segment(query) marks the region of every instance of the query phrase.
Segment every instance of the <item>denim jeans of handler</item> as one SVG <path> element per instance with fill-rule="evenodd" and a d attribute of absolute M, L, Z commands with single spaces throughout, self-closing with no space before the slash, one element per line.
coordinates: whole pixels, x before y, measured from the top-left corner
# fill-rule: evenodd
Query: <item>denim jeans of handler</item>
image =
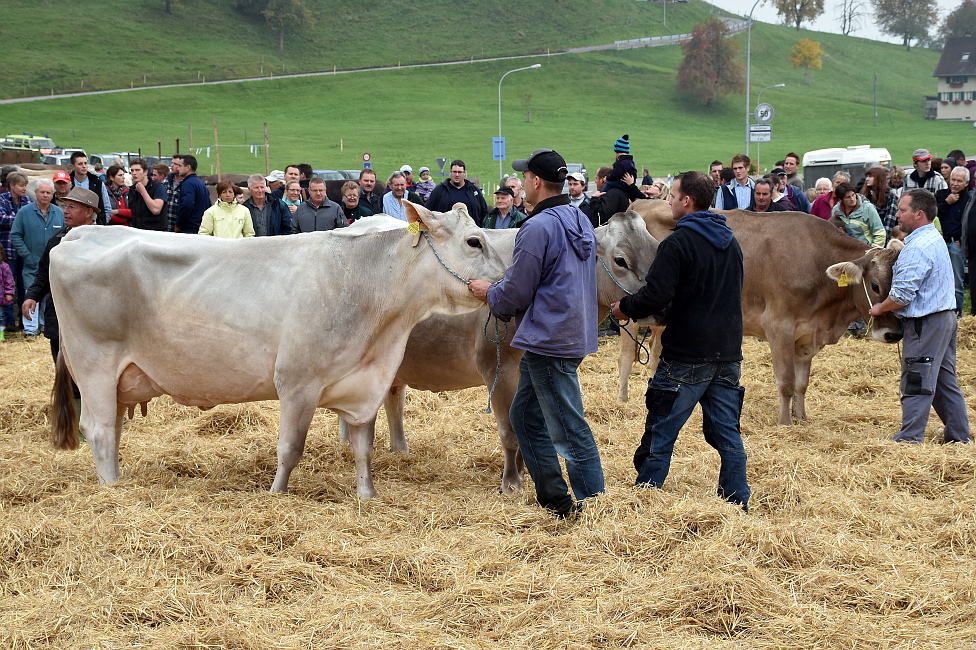
<path fill-rule="evenodd" d="M 739 385 L 741 362 L 730 362 L 691 364 L 662 360 L 649 385 L 646 395 L 647 415 L 644 436 L 634 456 L 634 463 L 638 473 L 636 485 L 661 488 L 668 474 L 674 446 L 679 432 L 690 416 L 696 404 L 701 404 L 703 415 L 703 431 L 706 442 L 718 451 L 721 461 L 717 493 L 721 497 L 746 509 L 751 492 L 746 479 L 746 454 L 742 441 L 739 423 L 745 389 Z"/>
<path fill-rule="evenodd" d="M 511 422 L 517 436 L 527 469 L 535 484 L 539 504 L 559 514 L 567 514 L 574 506 L 562 473 L 559 457 L 564 459 L 569 480 L 577 500 L 581 501 L 604 491 L 604 476 L 597 447 L 590 428 L 585 419 L 577 369 L 582 359 L 551 357 L 525 351 L 520 364 L 520 381 L 510 411 Z"/>

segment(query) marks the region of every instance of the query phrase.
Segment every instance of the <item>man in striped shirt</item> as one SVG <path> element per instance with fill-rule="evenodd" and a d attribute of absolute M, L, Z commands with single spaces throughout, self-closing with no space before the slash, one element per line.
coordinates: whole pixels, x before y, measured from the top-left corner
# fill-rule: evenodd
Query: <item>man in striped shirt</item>
<path fill-rule="evenodd" d="M 926 189 L 917 188 L 905 191 L 899 201 L 897 215 L 899 226 L 907 235 L 905 245 L 894 266 L 891 289 L 888 298 L 870 309 L 871 315 L 876 317 L 892 310 L 904 319 L 904 347 L 901 378 L 902 427 L 892 440 L 919 445 L 923 441 L 931 407 L 935 408 L 944 425 L 943 442 L 972 444 L 966 404 L 956 376 L 956 349 L 957 327 L 953 273 L 945 242 L 932 223 L 937 215 L 937 207 L 934 195 Z"/>

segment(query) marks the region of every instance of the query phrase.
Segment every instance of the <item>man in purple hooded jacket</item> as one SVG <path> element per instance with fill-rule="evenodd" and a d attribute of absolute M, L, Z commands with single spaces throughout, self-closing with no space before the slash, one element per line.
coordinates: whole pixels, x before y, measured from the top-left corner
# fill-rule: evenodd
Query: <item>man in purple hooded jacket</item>
<path fill-rule="evenodd" d="M 504 321 L 516 319 L 517 330 L 510 345 L 524 351 L 520 366 L 520 382 L 509 414 L 528 470 L 533 479 L 539 503 L 562 518 L 576 511 L 582 501 L 604 491 L 604 477 L 597 446 L 585 418 L 577 371 L 583 357 L 597 351 L 596 238 L 590 220 L 561 193 L 568 166 L 557 152 L 539 148 L 528 158 L 514 161 L 513 169 L 524 173 L 525 199 L 535 207 L 517 233 L 512 264 L 497 287 L 483 280 L 472 280 L 469 287 L 475 296 L 487 302 L 493 315 Z M 570 495 L 558 460 L 563 457 L 577 503 Z"/>

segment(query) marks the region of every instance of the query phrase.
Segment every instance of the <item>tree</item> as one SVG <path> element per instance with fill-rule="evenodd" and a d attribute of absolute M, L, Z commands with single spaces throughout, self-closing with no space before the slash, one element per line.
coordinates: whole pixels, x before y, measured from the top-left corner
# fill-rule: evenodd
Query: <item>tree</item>
<path fill-rule="evenodd" d="M 184 0 L 164 0 L 167 14 L 172 14 L 171 7 L 174 6 L 181 9 L 184 5 Z"/>
<path fill-rule="evenodd" d="M 804 68 L 805 72 L 805 83 L 809 85 L 809 72 L 811 68 L 822 69 L 822 62 L 821 57 L 823 53 L 820 47 L 820 43 L 807 38 L 802 38 L 793 48 L 788 60 L 792 63 L 794 68 Z"/>
<path fill-rule="evenodd" d="M 864 0 L 842 0 L 841 9 L 841 27 L 843 35 L 849 35 L 862 27 L 863 19 L 866 15 Z"/>
<path fill-rule="evenodd" d="M 269 27 L 278 32 L 279 36 L 279 52 L 284 52 L 284 39 L 286 32 L 295 33 L 314 28 L 316 20 L 306 5 L 306 0 L 268 0 L 265 8 L 261 13 Z"/>
<path fill-rule="evenodd" d="M 777 11 L 788 25 L 793 25 L 798 32 L 803 21 L 811 21 L 816 19 L 824 13 L 824 0 L 772 0 Z"/>
<path fill-rule="evenodd" d="M 929 29 L 936 24 L 938 17 L 938 9 L 937 0 L 872 0 L 875 16 L 875 21 L 881 31 L 890 35 L 902 38 L 902 44 L 910 51 L 912 42 L 926 41 L 929 36 Z"/>
<path fill-rule="evenodd" d="M 963 2 L 953 11 L 947 15 L 940 31 L 943 41 L 949 38 L 955 37 L 976 36 L 976 1 L 972 0 L 963 0 Z"/>
<path fill-rule="evenodd" d="M 727 38 L 728 34 L 725 24 L 712 16 L 695 25 L 688 41 L 681 45 L 685 56 L 677 73 L 677 88 L 679 92 L 694 95 L 700 104 L 710 106 L 716 98 L 740 91 L 743 86 L 743 75 L 742 64 L 734 61 L 739 49 L 738 43 Z"/>

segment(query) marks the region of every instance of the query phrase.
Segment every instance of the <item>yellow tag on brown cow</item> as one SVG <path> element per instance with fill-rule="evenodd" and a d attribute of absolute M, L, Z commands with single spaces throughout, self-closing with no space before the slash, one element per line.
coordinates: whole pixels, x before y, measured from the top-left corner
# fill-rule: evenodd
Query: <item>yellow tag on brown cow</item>
<path fill-rule="evenodd" d="M 848 287 L 850 280 L 846 273 L 842 273 L 837 280 L 838 287 Z"/>

